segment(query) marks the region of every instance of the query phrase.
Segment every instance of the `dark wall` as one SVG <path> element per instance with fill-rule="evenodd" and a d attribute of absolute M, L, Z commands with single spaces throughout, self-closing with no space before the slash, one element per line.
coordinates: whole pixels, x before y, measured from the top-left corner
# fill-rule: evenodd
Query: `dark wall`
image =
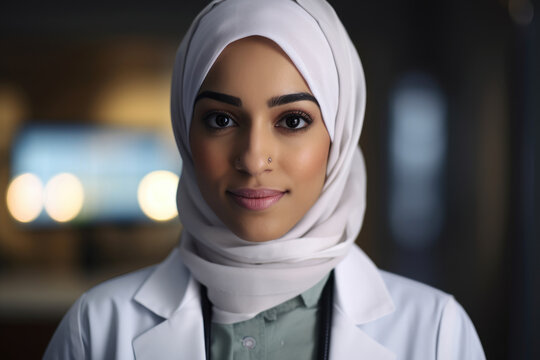
<path fill-rule="evenodd" d="M 538 15 L 528 24 L 526 10 L 513 10 L 507 1 L 465 0 L 436 2 L 424 0 L 412 1 L 387 0 L 355 2 L 331 1 L 357 47 L 366 72 L 368 95 L 366 118 L 361 142 L 368 168 L 368 208 L 359 243 L 380 267 L 427 283 L 455 295 L 474 322 L 489 359 L 539 358 L 538 350 L 533 348 L 533 340 L 537 335 L 540 269 L 534 260 L 538 252 L 537 179 L 534 164 L 539 151 L 537 141 L 540 97 Z M 175 46 L 202 5 L 200 1 L 108 2 L 12 2 L 0 4 L 0 82 L 18 83 L 25 90 L 32 106 L 29 118 L 79 119 L 92 122 L 85 114 L 85 99 L 92 98 L 108 74 L 99 51 L 127 42 L 138 44 L 160 43 Z M 426 74 L 437 84 L 446 101 L 446 156 L 441 180 L 444 215 L 442 229 L 429 245 L 416 247 L 406 246 L 396 241 L 389 224 L 389 189 L 392 178 L 389 161 L 391 95 L 402 77 L 412 72 Z M 58 319 L 42 322 L 2 320 L 2 334 L 35 333 L 35 348 L 42 349 Z M 50 110 L 51 98 L 65 98 L 64 111 Z M 148 60 L 149 64 L 171 67 L 171 60 Z M 10 264 L 9 254 L 0 250 L 0 257 Z M 3 339 L 1 347 L 11 349 Z"/>

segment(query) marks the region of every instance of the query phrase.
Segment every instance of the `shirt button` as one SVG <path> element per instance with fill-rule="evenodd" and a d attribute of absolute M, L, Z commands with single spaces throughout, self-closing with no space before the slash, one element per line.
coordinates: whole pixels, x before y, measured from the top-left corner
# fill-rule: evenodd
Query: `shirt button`
<path fill-rule="evenodd" d="M 256 340 L 252 337 L 251 336 L 247 336 L 242 339 L 242 344 L 245 348 L 250 349 L 251 349 L 255 348 L 256 344 Z"/>

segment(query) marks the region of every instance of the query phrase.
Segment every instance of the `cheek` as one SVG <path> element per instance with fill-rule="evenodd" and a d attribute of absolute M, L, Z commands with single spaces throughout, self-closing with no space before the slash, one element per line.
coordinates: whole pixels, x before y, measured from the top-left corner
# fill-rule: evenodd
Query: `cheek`
<path fill-rule="evenodd" d="M 209 186 L 214 187 L 213 182 L 220 178 L 227 168 L 227 157 L 222 147 L 212 142 L 198 139 L 195 137 L 191 143 L 192 155 L 195 167 L 196 176 L 200 187 L 205 189 Z"/>
<path fill-rule="evenodd" d="M 290 162 L 289 167 L 295 175 L 295 180 L 300 184 L 304 184 L 301 186 L 308 186 L 312 189 L 322 187 L 325 179 L 328 154 L 328 146 L 324 146 L 325 142 L 320 142 L 321 146 L 304 146 Z"/>

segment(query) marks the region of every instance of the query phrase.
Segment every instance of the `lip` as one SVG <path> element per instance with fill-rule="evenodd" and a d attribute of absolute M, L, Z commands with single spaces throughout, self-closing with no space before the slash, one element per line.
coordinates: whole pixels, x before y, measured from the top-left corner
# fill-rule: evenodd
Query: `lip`
<path fill-rule="evenodd" d="M 249 210 L 258 211 L 264 210 L 270 207 L 280 200 L 287 191 L 281 191 L 279 190 L 262 188 L 258 189 L 242 188 L 243 189 L 228 190 L 227 193 L 240 206 Z"/>

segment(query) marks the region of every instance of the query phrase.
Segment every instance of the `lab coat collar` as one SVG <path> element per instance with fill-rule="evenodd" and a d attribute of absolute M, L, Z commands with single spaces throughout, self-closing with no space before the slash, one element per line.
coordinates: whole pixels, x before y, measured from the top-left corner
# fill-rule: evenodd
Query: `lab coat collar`
<path fill-rule="evenodd" d="M 179 307 L 182 301 L 191 296 L 196 296 L 193 291 L 187 291 L 191 276 L 188 270 L 180 260 L 178 248 L 174 248 L 167 258 L 161 263 L 157 265 L 155 269 L 145 281 L 134 296 L 134 300 L 162 318 L 169 318 Z"/>
<path fill-rule="evenodd" d="M 350 252 L 339 265 L 335 268 L 336 278 L 336 306 L 345 314 L 357 325 L 361 325 L 378 319 L 394 311 L 394 305 L 379 271 L 373 263 L 361 249 L 354 245 Z"/>
<path fill-rule="evenodd" d="M 161 359 L 178 358 L 180 353 L 182 358 L 205 360 L 204 333 L 200 303 L 199 286 L 182 263 L 176 248 L 166 260 L 157 266 L 135 295 L 134 300 L 165 320 L 161 323 L 135 338 L 133 343 L 136 359 L 140 360 L 157 358 Z M 354 246 L 344 260 L 336 267 L 335 274 L 336 283 L 333 321 L 331 337 L 330 359 L 362 359 L 385 360 L 395 359 L 395 354 L 377 342 L 359 326 L 376 320 L 394 311 L 394 305 L 378 270 L 368 257 L 358 248 Z"/>
<path fill-rule="evenodd" d="M 155 314 L 163 318 L 163 322 L 134 338 L 133 343 L 133 348 L 136 360 L 147 360 L 160 359 L 165 360 L 183 358 L 197 360 L 197 359 L 205 360 L 204 337 L 204 332 L 200 302 L 200 289 L 198 284 L 181 261 L 177 247 L 175 248 L 164 262 L 158 265 L 134 296 L 134 300 Z"/>
<path fill-rule="evenodd" d="M 395 308 L 392 300 L 378 269 L 362 250 L 354 245 L 350 252 L 340 264 L 335 268 L 335 290 L 333 322 L 331 336 L 330 359 L 354 359 L 391 360 L 397 358 L 394 353 L 380 344 L 368 334 L 362 330 L 360 326 L 374 321 L 393 312 Z"/>

